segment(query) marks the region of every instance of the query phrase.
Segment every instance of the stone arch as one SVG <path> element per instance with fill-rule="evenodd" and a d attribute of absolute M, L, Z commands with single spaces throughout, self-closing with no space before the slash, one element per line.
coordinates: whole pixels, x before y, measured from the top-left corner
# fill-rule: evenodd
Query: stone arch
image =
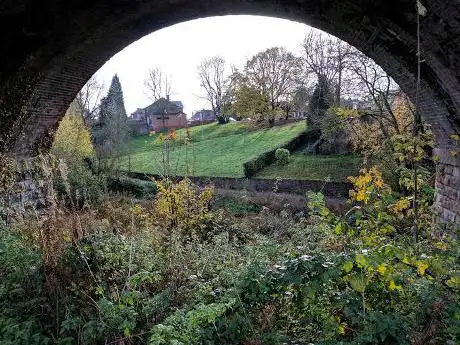
<path fill-rule="evenodd" d="M 414 100 L 417 69 L 416 46 L 416 0 L 410 0 L 233 0 L 57 0 L 11 0 L 0 4 L 1 45 L 6 53 L 0 56 L 0 118 L 2 131 L 0 144 L 3 150 L 12 152 L 19 157 L 33 154 L 37 147 L 46 144 L 46 133 L 55 126 L 78 91 L 90 77 L 106 60 L 129 44 L 149 33 L 169 25 L 201 17 L 234 14 L 254 14 L 278 17 L 306 23 L 330 33 L 353 45 L 372 58 L 387 71 L 410 97 Z M 459 145 L 448 137 L 458 132 L 460 120 L 460 2 L 453 0 L 419 0 L 426 9 L 426 14 L 420 18 L 422 56 L 420 98 L 419 107 L 422 117 L 431 125 L 435 135 L 439 157 L 437 206 L 446 218 L 460 222 L 459 159 Z"/>

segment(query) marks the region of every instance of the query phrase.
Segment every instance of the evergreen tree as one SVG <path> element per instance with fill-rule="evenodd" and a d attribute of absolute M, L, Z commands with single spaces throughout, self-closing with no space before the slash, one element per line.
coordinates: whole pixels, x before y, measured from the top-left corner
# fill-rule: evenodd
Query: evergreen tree
<path fill-rule="evenodd" d="M 333 95 L 331 86 L 325 76 L 320 75 L 315 89 L 309 103 L 309 108 L 308 125 L 313 126 L 318 125 L 328 108 L 332 105 L 333 101 Z"/>
<path fill-rule="evenodd" d="M 107 96 L 102 99 L 100 106 L 99 119 L 97 123 L 94 127 L 93 134 L 96 150 L 100 158 L 117 157 L 123 153 L 129 138 L 129 131 L 127 123 L 127 115 L 124 103 L 123 94 L 120 81 L 117 75 L 115 75 L 112 80 Z"/>

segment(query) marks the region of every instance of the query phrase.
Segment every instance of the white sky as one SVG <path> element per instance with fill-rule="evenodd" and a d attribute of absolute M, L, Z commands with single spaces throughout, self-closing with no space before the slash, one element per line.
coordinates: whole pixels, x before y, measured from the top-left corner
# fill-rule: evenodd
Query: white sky
<path fill-rule="evenodd" d="M 129 115 L 138 108 L 146 107 L 151 101 L 145 93 L 144 80 L 149 68 L 158 66 L 164 72 L 171 76 L 172 84 L 171 100 L 179 100 L 183 102 L 185 113 L 190 117 L 194 111 L 204 108 L 209 110 L 210 106 L 202 99 L 203 95 L 197 75 L 197 65 L 205 58 L 218 55 L 223 56 L 228 64 L 241 68 L 248 58 L 261 51 L 274 46 L 281 46 L 298 55 L 301 55 L 301 43 L 309 27 L 303 24 L 286 20 L 259 16 L 222 16 L 199 19 L 171 26 L 148 35 L 130 45 L 111 58 L 96 74 L 97 79 L 103 82 L 107 88 L 110 84 L 111 79 L 116 72 L 121 82 L 127 111 Z"/>

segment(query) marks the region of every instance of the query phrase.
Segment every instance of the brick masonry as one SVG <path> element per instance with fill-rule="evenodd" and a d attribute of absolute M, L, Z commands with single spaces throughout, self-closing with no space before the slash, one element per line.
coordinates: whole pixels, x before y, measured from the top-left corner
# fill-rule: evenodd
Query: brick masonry
<path fill-rule="evenodd" d="M 129 44 L 154 31 L 176 23 L 208 16 L 238 14 L 253 14 L 279 17 L 306 23 L 335 35 L 353 45 L 371 57 L 389 73 L 414 102 L 416 98 L 417 62 L 417 18 L 414 0 L 199 0 L 96 0 L 88 1 L 66 0 L 18 0 L 0 2 L 0 44 L 3 53 L 0 58 L 0 150 L 12 152 L 18 157 L 28 157 L 50 144 L 49 130 L 56 128 L 71 101 L 84 84 L 109 58 Z M 421 79 L 418 97 L 419 110 L 424 120 L 432 126 L 438 150 L 458 150 L 459 146 L 449 138 L 460 131 L 460 3 L 456 0 L 420 0 L 427 12 L 420 19 L 421 45 L 422 56 Z M 448 216 L 456 220 L 458 197 L 451 191 L 458 188 L 444 172 L 460 166 L 456 160 L 453 164 L 439 163 L 448 167 L 442 172 L 438 170 L 437 211 L 446 210 L 440 217 Z"/>
<path fill-rule="evenodd" d="M 437 216 L 434 220 L 438 223 L 449 223 L 460 224 L 460 150 L 450 149 L 436 149 L 435 154 L 439 159 L 437 167 L 436 178 L 436 196 L 435 198 L 434 209 Z"/>

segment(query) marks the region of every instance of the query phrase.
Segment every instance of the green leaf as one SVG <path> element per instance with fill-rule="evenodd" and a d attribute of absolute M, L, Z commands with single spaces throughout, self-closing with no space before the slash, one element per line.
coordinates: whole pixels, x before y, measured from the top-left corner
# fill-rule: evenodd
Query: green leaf
<path fill-rule="evenodd" d="M 352 287 L 355 291 L 360 293 L 364 292 L 366 286 L 364 281 L 362 280 L 364 279 L 360 279 L 353 277 L 352 276 L 349 280 L 349 282 Z"/>
<path fill-rule="evenodd" d="M 353 262 L 351 261 L 346 261 L 343 266 L 343 270 L 347 273 L 351 272 L 351 271 L 353 268 Z"/>
<path fill-rule="evenodd" d="M 342 223 L 340 222 L 336 224 L 335 228 L 335 232 L 338 236 L 339 235 L 342 233 Z"/>
<path fill-rule="evenodd" d="M 362 268 L 367 266 L 367 261 L 364 255 L 358 254 L 355 259 L 356 263 L 359 268 Z"/>

